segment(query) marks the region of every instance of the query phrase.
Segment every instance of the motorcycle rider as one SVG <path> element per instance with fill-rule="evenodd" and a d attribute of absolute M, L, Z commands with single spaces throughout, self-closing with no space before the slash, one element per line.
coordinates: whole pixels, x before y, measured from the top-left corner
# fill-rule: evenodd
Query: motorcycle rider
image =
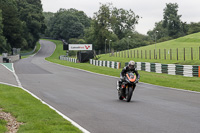
<path fill-rule="evenodd" d="M 131 71 L 131 72 L 135 73 L 137 78 L 135 82 L 138 83 L 138 82 L 140 78 L 140 76 L 136 68 L 135 67 L 135 62 L 131 60 L 128 64 L 128 65 L 123 68 L 120 74 L 120 80 L 118 82 L 118 91 L 120 87 L 121 89 L 121 85 L 124 80 L 125 75 L 126 73 Z"/>

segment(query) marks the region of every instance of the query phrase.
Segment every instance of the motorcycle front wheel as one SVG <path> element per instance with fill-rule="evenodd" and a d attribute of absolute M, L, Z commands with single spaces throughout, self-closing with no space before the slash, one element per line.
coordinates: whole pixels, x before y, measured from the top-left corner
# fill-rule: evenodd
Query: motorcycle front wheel
<path fill-rule="evenodd" d="M 128 88 L 128 92 L 126 92 L 127 96 L 126 94 L 126 101 L 129 102 L 130 102 L 130 101 L 132 97 L 133 89 L 134 88 L 130 87 Z"/>

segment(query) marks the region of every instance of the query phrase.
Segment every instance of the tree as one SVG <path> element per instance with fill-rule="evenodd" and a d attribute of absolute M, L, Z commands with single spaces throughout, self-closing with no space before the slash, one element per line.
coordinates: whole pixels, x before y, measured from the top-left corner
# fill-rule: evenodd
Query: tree
<path fill-rule="evenodd" d="M 10 50 L 9 49 L 8 45 L 6 45 L 6 40 L 4 36 L 3 35 L 3 25 L 2 20 L 3 22 L 2 15 L 2 10 L 0 10 L 0 53 L 6 51 L 6 52 Z"/>
<path fill-rule="evenodd" d="M 77 18 L 78 18 L 81 24 L 84 26 L 84 28 L 86 28 L 90 26 L 90 21 L 91 21 L 91 18 L 88 17 L 83 11 L 79 11 L 74 9 L 73 10 L 75 10 L 75 13 L 73 14 L 78 17 Z M 72 9 L 71 9 L 72 10 Z"/>
<path fill-rule="evenodd" d="M 42 33 L 44 33 L 46 26 L 44 20 L 43 11 L 42 7 L 41 0 L 16 0 L 17 2 L 18 10 L 20 14 L 20 19 L 23 23 L 23 25 L 24 31 L 22 35 L 26 40 L 28 44 L 27 48 L 32 48 L 37 44 L 35 43 L 39 40 L 41 32 Z"/>
<path fill-rule="evenodd" d="M 134 15 L 136 14 L 131 10 L 127 11 L 129 10 L 121 9 L 123 8 L 117 9 L 115 6 L 112 11 L 111 21 L 112 27 L 112 28 L 114 32 L 118 37 L 120 39 L 124 38 L 127 34 L 127 33 L 132 32 L 134 32 L 135 28 L 135 24 L 139 24 L 138 23 L 139 16 L 138 15 Z"/>
<path fill-rule="evenodd" d="M 83 35 L 84 29 L 84 27 L 77 17 L 70 14 L 65 14 L 61 19 L 61 34 L 60 32 L 61 38 L 63 38 L 67 40 L 71 38 L 78 38 L 82 33 Z"/>
<path fill-rule="evenodd" d="M 195 22 L 191 22 L 188 26 L 189 30 L 188 29 L 188 34 L 190 34 L 200 32 L 200 22 L 196 23 Z"/>
<path fill-rule="evenodd" d="M 118 41 L 114 43 L 114 49 L 116 50 L 120 50 L 118 51 L 129 49 L 127 48 L 131 49 L 143 46 L 145 46 L 150 44 L 148 40 L 148 36 L 140 34 L 136 32 L 130 34 L 129 32 L 128 36 L 125 37 Z"/>
<path fill-rule="evenodd" d="M 3 29 L 3 35 L 7 40 L 8 46 L 9 44 L 11 48 L 20 48 L 25 46 L 24 38 L 22 36 L 21 38 L 22 31 L 23 33 L 22 23 L 19 18 L 18 15 L 19 17 L 17 6 L 14 0 L 0 0 L 0 8 L 2 11 L 2 15 L 3 21 L 2 21 L 4 26 Z"/>
<path fill-rule="evenodd" d="M 169 36 L 174 38 L 179 37 L 185 34 L 183 28 L 183 22 L 181 22 L 180 17 L 181 19 L 181 15 L 178 15 L 178 4 L 176 3 L 168 3 L 170 4 L 166 4 L 166 8 L 164 8 L 163 23 L 163 28 L 166 28 L 168 30 L 168 34 Z"/>
<path fill-rule="evenodd" d="M 95 11 L 93 20 L 92 25 L 92 33 L 89 33 L 94 35 L 92 41 L 94 45 L 95 43 L 94 48 L 97 50 L 105 50 L 105 41 L 106 39 L 110 40 L 114 40 L 111 37 L 111 36 L 113 32 L 111 28 L 111 24 L 110 20 L 111 16 L 111 12 L 110 7 L 111 3 L 107 3 L 109 4 L 101 4 L 100 8 L 99 8 L 98 12 L 96 12 Z"/>
<path fill-rule="evenodd" d="M 45 20 L 45 24 L 47 27 L 45 31 L 45 35 L 46 37 L 50 37 L 51 35 L 49 27 L 50 28 L 48 25 L 49 22 L 52 17 L 54 17 L 55 13 L 49 12 L 43 12 L 43 14 L 45 18 L 44 22 Z"/>
<path fill-rule="evenodd" d="M 159 41 L 165 41 L 171 39 L 168 35 L 168 31 L 166 27 L 165 29 L 163 26 L 163 21 L 162 21 L 155 23 L 155 26 L 153 30 L 149 30 L 147 33 L 149 37 L 149 41 L 150 39 L 151 43 L 155 43 L 155 36 L 158 42 Z"/>
<path fill-rule="evenodd" d="M 87 31 L 94 32 L 89 34 L 92 35 L 93 33 L 93 42 L 96 46 L 95 45 L 95 49 L 100 50 L 104 50 L 106 46 L 105 47 L 106 40 L 112 40 L 112 42 L 118 41 L 118 40 L 123 38 L 127 36 L 128 34 L 133 33 L 135 28 L 135 24 L 137 24 L 139 16 L 136 16 L 133 11 L 129 10 L 129 11 L 122 9 L 117 9 L 116 7 L 112 7 L 112 3 L 109 3 L 105 4 L 101 4 L 99 9 L 98 12 L 95 12 L 94 15 L 92 26 L 93 27 L 89 30 Z M 91 39 L 90 35 L 89 38 Z"/>
<path fill-rule="evenodd" d="M 46 32 L 46 33 L 50 33 L 50 36 L 57 39 L 64 39 L 67 41 L 71 38 L 77 38 L 83 35 L 84 34 L 84 30 L 85 28 L 90 26 L 90 20 L 84 12 L 76 10 L 77 9 L 67 9 L 69 10 L 64 9 L 60 9 L 57 13 L 55 13 L 53 17 L 51 17 L 48 23 L 48 29 Z"/>
<path fill-rule="evenodd" d="M 187 22 L 183 22 L 180 20 L 181 16 L 182 15 L 178 15 L 178 4 L 176 3 L 170 3 L 165 5 L 167 6 L 164 9 L 163 16 L 163 20 L 160 21 L 155 23 L 155 26 L 153 30 L 148 31 L 148 35 L 150 40 L 152 40 L 151 44 L 155 42 L 155 35 L 157 40 L 157 41 L 162 42 L 162 41 L 166 41 L 171 39 L 176 38 L 183 36 L 187 34 L 189 28 L 188 24 L 185 23 Z"/>

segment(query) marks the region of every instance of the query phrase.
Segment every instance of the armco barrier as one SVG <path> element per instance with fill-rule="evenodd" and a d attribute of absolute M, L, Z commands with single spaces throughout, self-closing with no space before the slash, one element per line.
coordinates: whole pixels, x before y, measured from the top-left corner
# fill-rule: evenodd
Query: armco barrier
<path fill-rule="evenodd" d="M 72 58 L 64 56 L 65 55 L 62 55 L 58 58 L 61 60 L 65 60 L 71 62 L 77 63 L 77 59 Z"/>
<path fill-rule="evenodd" d="M 7 56 L 8 62 L 6 63 L 12 63 L 16 61 L 20 60 L 20 55 L 18 54 L 19 55 L 15 55 Z M 4 57 L 0 56 L 0 63 L 3 63 L 3 58 Z"/>
<path fill-rule="evenodd" d="M 98 66 L 110 67 L 111 68 L 120 69 L 121 67 L 121 63 L 120 62 L 108 61 L 103 61 L 90 59 L 90 64 L 92 64 Z"/>
<path fill-rule="evenodd" d="M 188 77 L 200 77 L 200 66 L 194 65 L 185 65 L 169 64 L 152 63 L 144 62 L 136 62 L 136 64 L 137 70 L 141 70 L 150 72 L 163 73 L 169 74 L 172 75 L 180 75 Z"/>
<path fill-rule="evenodd" d="M 14 62 L 20 59 L 20 55 L 18 54 L 19 55 L 15 55 L 9 56 L 9 57 L 12 63 L 13 62 Z"/>
<path fill-rule="evenodd" d="M 30 55 L 34 53 L 37 47 L 35 45 L 35 47 L 31 52 L 25 53 L 20 53 L 21 56 L 25 56 Z"/>

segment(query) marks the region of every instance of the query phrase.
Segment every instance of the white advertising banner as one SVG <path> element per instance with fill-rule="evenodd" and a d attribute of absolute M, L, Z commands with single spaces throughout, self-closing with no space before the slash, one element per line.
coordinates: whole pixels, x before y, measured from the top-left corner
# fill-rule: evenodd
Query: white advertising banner
<path fill-rule="evenodd" d="M 82 50 L 92 50 L 92 44 L 69 44 L 69 50 L 79 50 L 77 51 Z"/>

